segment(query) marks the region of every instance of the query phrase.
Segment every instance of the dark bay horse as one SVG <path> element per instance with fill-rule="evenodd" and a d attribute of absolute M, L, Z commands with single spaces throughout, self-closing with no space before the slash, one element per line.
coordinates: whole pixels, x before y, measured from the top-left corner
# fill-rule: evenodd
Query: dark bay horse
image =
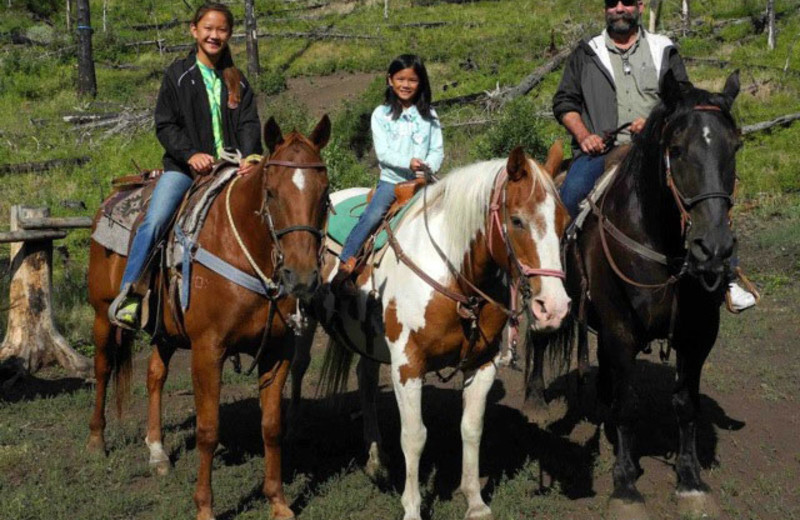
<path fill-rule="evenodd" d="M 598 332 L 598 399 L 610 406 L 610 424 L 616 430 L 616 459 L 613 469 L 614 490 L 609 503 L 609 517 L 622 519 L 647 518 L 644 500 L 635 485 L 641 471 L 634 453 L 634 428 L 639 401 L 634 383 L 635 357 L 654 339 L 668 339 L 677 356 L 677 371 L 672 400 L 680 429 L 676 463 L 678 512 L 692 516 L 717 515 L 718 508 L 701 478 L 695 440 L 699 408 L 699 388 L 702 366 L 716 340 L 735 240 L 730 224 L 736 166 L 735 155 L 742 142 L 730 110 L 739 90 L 738 71 L 727 79 L 723 92 L 716 94 L 693 88 L 682 90 L 669 72 L 663 81 L 661 103 L 653 110 L 642 133 L 618 168 L 614 181 L 596 204 L 577 237 L 566 244 L 567 289 L 575 302 L 573 313 L 578 320 L 579 368 L 583 374 L 588 366 L 587 325 Z M 548 342 L 548 347 L 572 349 L 574 329 L 568 327 Z M 541 357 L 526 392 L 530 400 L 541 398 Z"/>
<path fill-rule="evenodd" d="M 325 115 L 308 138 L 294 131 L 284 138 L 273 118 L 265 125 L 264 139 L 272 155 L 263 159 L 257 173 L 234 179 L 213 203 L 198 239 L 199 246 L 254 277 L 259 270 L 278 285 L 278 293 L 268 299 L 233 282 L 201 264 L 193 264 L 191 304 L 181 318 L 180 303 L 169 294 L 165 284 L 158 284 L 166 302 L 161 334 L 156 337 L 149 365 L 147 385 L 149 397 L 148 428 L 145 440 L 150 452 L 150 461 L 161 473 L 169 469 L 169 459 L 162 446 L 161 399 L 170 359 L 177 348 L 190 348 L 197 421 L 198 476 L 194 498 L 197 508 L 197 520 L 213 519 L 211 480 L 212 459 L 219 440 L 219 407 L 222 365 L 229 354 L 242 352 L 253 355 L 264 346 L 257 363 L 265 460 L 264 493 L 271 504 L 274 517 L 284 519 L 294 516 L 284 496 L 281 477 L 281 395 L 293 354 L 294 334 L 286 318 L 295 312 L 298 299 L 309 299 L 319 284 L 321 236 L 327 214 L 329 181 L 320 153 L 330 137 L 330 121 Z M 119 396 L 129 385 L 131 360 L 130 334 L 119 334 L 107 319 L 107 308 L 117 294 L 126 260 L 92 241 L 90 250 L 89 299 L 96 311 L 94 329 L 97 390 L 94 412 L 90 424 L 89 448 L 104 451 L 105 403 L 107 384 L 113 372 Z M 169 272 L 162 272 L 159 279 L 168 279 Z"/>
<path fill-rule="evenodd" d="M 378 267 L 369 267 L 357 278 L 358 295 L 354 298 L 338 298 L 322 289 L 313 312 L 334 339 L 327 354 L 353 357 L 347 347 L 365 355 L 359 360 L 358 373 L 368 459 L 367 472 L 380 473 L 382 462 L 375 401 L 378 384 L 379 362 L 390 364 L 394 391 L 401 417 L 401 443 L 406 465 L 405 487 L 401 498 L 406 520 L 419 520 L 421 503 L 418 469 L 427 434 L 421 406 L 423 380 L 428 372 L 456 367 L 465 373 L 464 408 L 461 424 L 463 459 L 461 488 L 468 502 L 467 520 L 491 518 L 491 511 L 480 495 L 478 457 L 487 394 L 495 380 L 500 339 L 509 315 L 510 286 L 517 286 L 532 325 L 541 333 L 557 329 L 568 312 L 570 301 L 564 290 L 559 245 L 568 217 L 550 179 L 561 163 L 563 151 L 559 142 L 551 150 L 544 169 L 517 147 L 507 159 L 481 162 L 455 170 L 438 183 L 428 187 L 410 207 Z M 316 327 L 312 324 L 298 342 L 296 364 L 292 367 L 293 403 L 299 402 L 300 385 Z M 347 379 L 348 361 L 331 363 L 330 380 Z M 325 278 L 331 280 L 339 260 L 330 253 L 325 259 Z M 331 200 L 336 201 L 340 194 L 334 193 Z"/>

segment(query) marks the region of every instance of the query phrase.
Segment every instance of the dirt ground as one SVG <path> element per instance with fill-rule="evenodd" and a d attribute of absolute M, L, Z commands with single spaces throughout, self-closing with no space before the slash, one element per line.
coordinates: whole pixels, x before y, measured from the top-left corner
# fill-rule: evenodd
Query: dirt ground
<path fill-rule="evenodd" d="M 297 77 L 287 79 L 288 93 L 295 97 L 307 107 L 310 115 L 316 119 L 346 101 L 358 97 L 378 74 L 374 73 L 340 73 L 329 76 Z"/>

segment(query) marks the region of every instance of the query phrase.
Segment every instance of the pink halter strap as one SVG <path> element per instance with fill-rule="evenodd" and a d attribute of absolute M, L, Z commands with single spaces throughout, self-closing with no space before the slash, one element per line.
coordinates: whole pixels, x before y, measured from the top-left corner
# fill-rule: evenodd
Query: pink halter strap
<path fill-rule="evenodd" d="M 505 191 L 504 187 L 508 180 L 508 174 L 505 167 L 500 170 L 496 176 L 490 206 L 490 212 L 489 227 L 487 235 L 487 241 L 490 254 L 494 257 L 491 238 L 496 224 L 498 230 L 503 230 L 503 225 L 500 213 L 504 199 Z M 532 268 L 521 261 L 519 261 L 520 266 L 524 275 L 528 277 L 535 276 L 547 276 L 562 279 L 566 278 L 565 272 L 561 270 L 551 269 L 538 269 Z M 504 242 L 508 239 L 504 232 L 501 236 Z"/>

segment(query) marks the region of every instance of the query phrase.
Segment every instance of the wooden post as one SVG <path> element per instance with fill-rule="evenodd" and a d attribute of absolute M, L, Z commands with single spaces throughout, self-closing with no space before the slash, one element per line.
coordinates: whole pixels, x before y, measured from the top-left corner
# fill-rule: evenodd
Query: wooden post
<path fill-rule="evenodd" d="M 648 31 L 655 34 L 657 26 L 660 10 L 660 0 L 650 0 L 649 27 Z"/>
<path fill-rule="evenodd" d="M 690 0 L 682 0 L 681 5 L 682 5 L 681 10 L 682 32 L 684 37 L 687 36 L 691 28 L 690 9 Z"/>
<path fill-rule="evenodd" d="M 254 6 L 254 0 L 245 0 L 245 22 L 246 44 L 246 49 L 248 61 L 248 75 L 252 81 L 260 74 L 260 67 L 258 51 L 257 32 L 257 25 Z"/>
<path fill-rule="evenodd" d="M 0 364 L 14 372 L 18 376 L 33 373 L 44 366 L 57 363 L 70 371 L 83 376 L 89 376 L 90 364 L 89 360 L 72 349 L 55 327 L 52 311 L 52 238 L 11 243 L 11 267 L 10 308 L 8 312 L 8 325 L 5 338 L 0 347 Z M 31 208 L 15 205 L 11 209 L 11 232 L 21 232 L 20 220 L 40 219 L 49 217 L 49 210 L 45 208 Z"/>
<path fill-rule="evenodd" d="M 77 20 L 78 40 L 78 92 L 79 96 L 87 96 L 96 97 L 97 89 L 95 70 L 92 49 L 92 33 L 89 0 L 77 0 L 77 6 L 78 16 Z"/>
<path fill-rule="evenodd" d="M 776 46 L 776 36 L 775 13 L 775 9 L 774 0 L 767 0 L 767 10 L 768 34 L 768 46 L 769 50 L 774 50 Z"/>

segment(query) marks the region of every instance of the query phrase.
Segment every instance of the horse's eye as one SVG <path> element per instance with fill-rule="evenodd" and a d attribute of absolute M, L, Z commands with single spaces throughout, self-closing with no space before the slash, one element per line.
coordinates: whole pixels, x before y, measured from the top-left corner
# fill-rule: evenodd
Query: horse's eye
<path fill-rule="evenodd" d="M 511 221 L 514 227 L 521 229 L 525 228 L 523 220 L 519 217 L 515 216 L 511 216 Z"/>
<path fill-rule="evenodd" d="M 682 151 L 681 147 L 677 146 L 671 146 L 669 149 L 669 154 L 671 158 L 676 159 L 681 157 Z"/>

